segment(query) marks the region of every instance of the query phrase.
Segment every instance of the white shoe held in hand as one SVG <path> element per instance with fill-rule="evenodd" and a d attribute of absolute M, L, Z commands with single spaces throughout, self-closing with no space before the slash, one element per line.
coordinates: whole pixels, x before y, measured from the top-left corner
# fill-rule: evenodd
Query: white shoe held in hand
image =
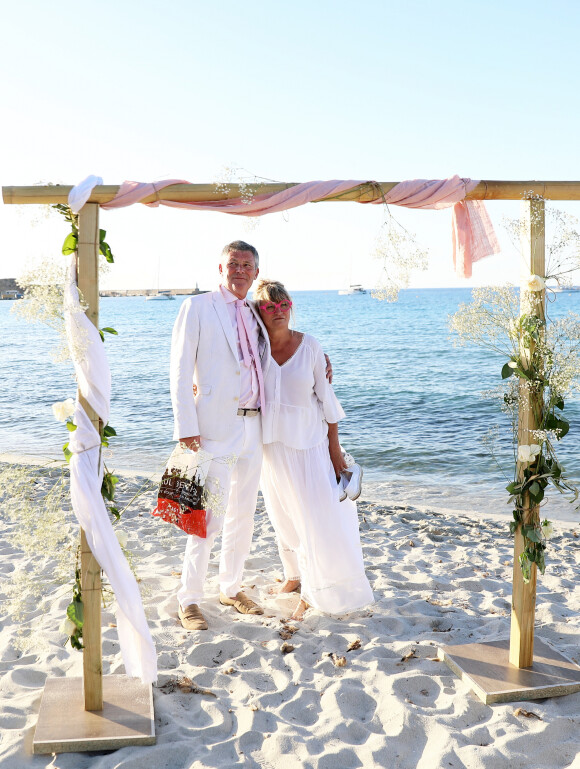
<path fill-rule="evenodd" d="M 361 494 L 363 470 L 359 464 L 355 463 L 347 468 L 341 475 L 341 479 L 344 478 L 345 490 L 346 495 L 352 500 L 355 501 Z"/>

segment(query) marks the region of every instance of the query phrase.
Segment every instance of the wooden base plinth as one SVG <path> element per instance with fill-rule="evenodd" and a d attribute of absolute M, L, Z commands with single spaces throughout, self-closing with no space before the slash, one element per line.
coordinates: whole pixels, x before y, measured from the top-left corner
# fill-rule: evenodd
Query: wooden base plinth
<path fill-rule="evenodd" d="M 488 642 L 439 647 L 439 655 L 452 671 L 470 686 L 475 694 L 486 704 L 538 699 L 566 695 L 580 690 L 580 667 L 537 637 L 534 644 L 534 661 L 530 668 L 519 668 L 509 663 L 509 639 L 502 639 Z"/>
<path fill-rule="evenodd" d="M 111 750 L 134 745 L 151 745 L 156 743 L 154 723 L 152 688 L 150 684 L 144 684 L 138 679 L 119 675 L 103 677 L 103 711 L 84 711 L 83 678 L 48 678 L 46 682 L 33 741 L 33 754 Z"/>

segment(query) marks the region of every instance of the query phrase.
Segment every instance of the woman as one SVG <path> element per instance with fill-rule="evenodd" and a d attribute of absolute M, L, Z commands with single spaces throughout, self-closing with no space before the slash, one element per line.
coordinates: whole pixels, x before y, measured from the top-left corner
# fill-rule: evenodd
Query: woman
<path fill-rule="evenodd" d="M 321 346 L 312 336 L 289 329 L 292 300 L 280 282 L 262 280 L 253 295 L 270 339 L 272 359 L 264 380 L 266 400 L 263 416 L 264 459 L 261 484 L 268 513 L 276 532 L 285 580 L 277 592 L 289 592 L 301 588 L 301 601 L 291 618 L 301 619 L 308 605 L 327 613 L 339 614 L 359 609 L 373 601 L 372 591 L 365 575 L 360 543 L 356 505 L 349 499 L 340 502 L 340 489 L 337 481 L 346 466 L 339 443 L 338 423 L 345 415 L 325 375 L 326 364 Z"/>

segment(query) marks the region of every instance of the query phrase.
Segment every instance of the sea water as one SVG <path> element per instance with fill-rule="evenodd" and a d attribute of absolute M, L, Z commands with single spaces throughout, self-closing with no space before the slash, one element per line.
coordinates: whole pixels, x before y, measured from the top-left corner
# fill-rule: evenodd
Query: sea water
<path fill-rule="evenodd" d="M 472 296 L 469 289 L 410 289 L 401 292 L 398 302 L 379 301 L 368 294 L 343 296 L 334 291 L 294 292 L 295 327 L 317 337 L 332 360 L 335 390 L 348 416 L 340 425 L 341 443 L 364 468 L 365 496 L 386 502 L 510 515 L 505 486 L 513 477 L 513 456 L 509 426 L 496 401 L 484 400 L 479 393 L 499 385 L 502 357 L 476 347 L 458 347 L 448 329 L 448 317 Z M 160 473 L 172 449 L 172 414 L 168 383 L 171 328 L 183 300 L 147 302 L 144 297 L 101 298 L 100 325 L 116 328 L 118 336 L 106 335 L 106 348 L 112 372 L 111 424 L 117 431 L 107 461 L 108 469 L 129 470 L 147 474 Z M 14 302 L 0 302 L 1 341 L 0 453 L 60 458 L 69 432 L 52 417 L 51 403 L 76 395 L 71 365 L 53 362 L 50 351 L 59 345 L 55 332 L 41 325 L 30 325 L 11 312 Z M 570 433 L 559 445 L 560 456 L 570 476 L 580 481 L 580 403 L 569 401 L 565 413 L 571 423 Z M 550 306 L 551 317 L 580 309 L 580 294 L 561 293 Z M 496 454 L 504 474 L 483 443 L 484 436 L 495 423 L 500 427 Z M 550 515 L 575 520 L 578 516 L 565 500 L 550 501 Z"/>

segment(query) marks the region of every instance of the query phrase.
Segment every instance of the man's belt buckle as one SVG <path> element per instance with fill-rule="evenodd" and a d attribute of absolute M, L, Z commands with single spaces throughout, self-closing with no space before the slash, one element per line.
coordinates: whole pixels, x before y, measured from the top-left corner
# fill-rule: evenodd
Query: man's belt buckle
<path fill-rule="evenodd" d="M 236 411 L 238 416 L 246 416 L 250 417 L 257 416 L 260 412 L 260 408 L 240 408 Z"/>

